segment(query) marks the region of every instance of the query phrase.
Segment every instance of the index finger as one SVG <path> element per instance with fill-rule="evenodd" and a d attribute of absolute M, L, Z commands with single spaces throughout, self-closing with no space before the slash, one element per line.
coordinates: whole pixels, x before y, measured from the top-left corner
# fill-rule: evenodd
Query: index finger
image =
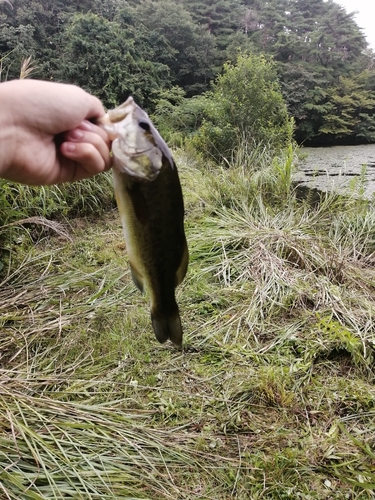
<path fill-rule="evenodd" d="M 85 118 L 89 120 L 94 120 L 101 117 L 105 114 L 105 111 L 103 106 L 100 100 L 96 97 L 91 95 L 86 92 L 88 108 Z"/>

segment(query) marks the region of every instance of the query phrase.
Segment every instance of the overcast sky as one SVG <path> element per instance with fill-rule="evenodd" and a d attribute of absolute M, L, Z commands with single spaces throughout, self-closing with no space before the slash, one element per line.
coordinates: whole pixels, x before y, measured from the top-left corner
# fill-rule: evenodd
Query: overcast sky
<path fill-rule="evenodd" d="M 354 18 L 358 25 L 360 27 L 364 29 L 363 32 L 366 37 L 368 42 L 373 50 L 375 47 L 375 0 L 334 0 L 341 5 L 349 12 L 358 11 L 358 13 Z"/>

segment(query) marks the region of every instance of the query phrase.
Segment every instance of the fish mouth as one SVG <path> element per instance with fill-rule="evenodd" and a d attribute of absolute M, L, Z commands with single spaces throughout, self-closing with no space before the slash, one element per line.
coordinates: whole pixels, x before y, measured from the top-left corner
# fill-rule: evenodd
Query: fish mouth
<path fill-rule="evenodd" d="M 128 147 L 127 151 L 126 149 L 126 154 L 131 157 L 134 158 L 136 158 L 141 156 L 151 151 L 152 151 L 153 147 L 148 148 L 143 150 L 136 150 L 136 148 Z"/>

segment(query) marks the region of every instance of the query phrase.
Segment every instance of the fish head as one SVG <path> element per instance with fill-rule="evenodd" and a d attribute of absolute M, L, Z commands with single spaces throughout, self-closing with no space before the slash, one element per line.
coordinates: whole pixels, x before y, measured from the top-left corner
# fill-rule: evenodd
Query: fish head
<path fill-rule="evenodd" d="M 155 179 L 159 173 L 163 164 L 163 159 L 166 158 L 173 165 L 172 157 L 168 147 L 155 128 L 146 112 L 137 105 L 131 95 L 123 104 L 114 109 L 107 112 L 105 116 L 99 119 L 98 122 L 106 131 L 113 142 L 112 149 L 114 160 L 114 167 L 121 172 L 125 173 L 139 181 L 150 181 Z"/>

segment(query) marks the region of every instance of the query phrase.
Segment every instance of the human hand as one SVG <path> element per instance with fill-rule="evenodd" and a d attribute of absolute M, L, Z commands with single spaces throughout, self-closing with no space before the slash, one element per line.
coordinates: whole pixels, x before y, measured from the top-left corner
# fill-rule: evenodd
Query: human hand
<path fill-rule="evenodd" d="M 98 99 L 76 86 L 35 80 L 16 80 L 0 83 L 0 177 L 13 181 L 31 185 L 47 185 L 65 182 L 70 182 L 89 177 L 109 169 L 111 165 L 110 150 L 110 141 L 106 132 L 101 128 L 90 121 L 103 116 L 105 112 L 101 103 Z"/>

